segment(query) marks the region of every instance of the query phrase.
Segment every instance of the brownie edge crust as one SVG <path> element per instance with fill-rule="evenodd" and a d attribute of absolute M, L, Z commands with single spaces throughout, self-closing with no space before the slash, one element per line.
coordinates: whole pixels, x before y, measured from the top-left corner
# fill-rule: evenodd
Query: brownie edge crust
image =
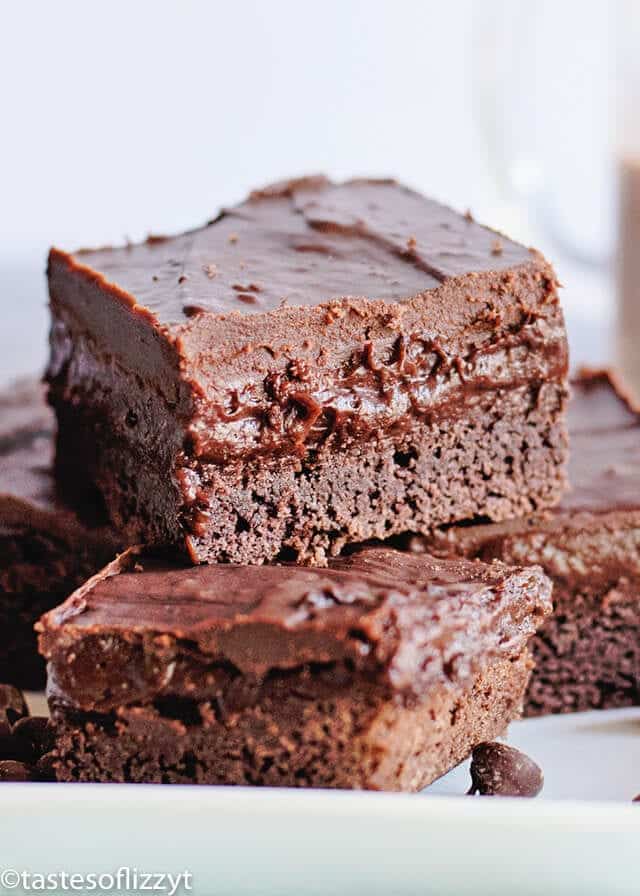
<path fill-rule="evenodd" d="M 356 181 L 338 185 L 316 178 L 284 184 L 255 194 L 198 231 L 125 248 L 49 254 L 49 285 L 52 308 L 50 398 L 58 417 L 57 475 L 70 494 L 83 479 L 100 489 L 115 526 L 132 542 L 182 545 L 194 561 L 256 563 L 285 559 L 322 566 L 346 544 L 409 530 L 427 533 L 439 525 L 485 514 L 499 521 L 556 504 L 565 489 L 567 344 L 553 270 L 541 256 L 397 184 L 385 181 Z M 446 477 L 458 470 L 451 487 Z"/>
<path fill-rule="evenodd" d="M 538 569 L 510 569 L 499 564 L 437 560 L 384 549 L 366 549 L 319 571 L 299 567 L 171 566 L 147 553 L 129 552 L 39 622 L 40 649 L 48 661 L 48 696 L 56 730 L 57 772 L 59 780 L 253 784 L 418 790 L 463 759 L 476 743 L 501 735 L 509 721 L 519 715 L 531 665 L 526 644 L 550 610 L 550 584 Z"/>

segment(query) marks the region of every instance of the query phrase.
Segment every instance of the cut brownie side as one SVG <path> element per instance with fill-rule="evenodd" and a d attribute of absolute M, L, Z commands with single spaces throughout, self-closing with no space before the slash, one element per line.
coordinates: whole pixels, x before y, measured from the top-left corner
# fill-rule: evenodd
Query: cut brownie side
<path fill-rule="evenodd" d="M 50 254 L 49 281 L 53 319 L 49 379 L 59 423 L 58 472 L 69 491 L 84 479 L 99 486 L 115 524 L 140 541 L 185 544 L 193 560 L 257 563 L 282 558 L 322 565 L 346 543 L 411 530 L 429 532 L 435 526 L 483 513 L 498 521 L 555 504 L 564 490 L 567 344 L 553 271 L 542 257 L 394 183 L 358 181 L 336 186 L 322 179 L 306 179 L 258 193 L 198 231 L 123 249 Z"/>
<path fill-rule="evenodd" d="M 640 415 L 616 377 L 607 371 L 586 371 L 573 383 L 573 396 L 569 412 L 571 443 L 570 480 L 572 488 L 555 511 L 547 517 L 486 526 L 454 527 L 432 539 L 414 541 L 414 546 L 442 555 L 461 555 L 518 564 L 539 563 L 554 581 L 554 613 L 531 643 L 535 665 L 524 714 L 535 715 L 640 704 Z"/>
<path fill-rule="evenodd" d="M 499 564 L 439 560 L 382 549 L 368 549 L 336 562 L 328 569 L 218 565 L 182 568 L 144 553 L 128 552 L 39 622 L 40 647 L 49 664 L 48 695 L 57 734 L 57 778 L 69 781 L 129 781 L 343 787 L 402 790 L 419 790 L 465 757 L 475 744 L 498 736 L 519 712 L 531 668 L 526 644 L 551 608 L 550 584 L 538 568 L 509 569 Z"/>
<path fill-rule="evenodd" d="M 54 420 L 53 414 L 45 401 L 43 386 L 35 381 L 23 381 L 0 394 L 0 679 L 25 688 L 42 688 L 45 678 L 44 663 L 38 653 L 33 626 L 40 615 L 57 604 L 114 556 L 117 545 L 116 537 L 103 526 L 98 525 L 92 508 L 92 520 L 81 520 L 77 513 L 64 506 L 56 495 L 52 473 Z"/>

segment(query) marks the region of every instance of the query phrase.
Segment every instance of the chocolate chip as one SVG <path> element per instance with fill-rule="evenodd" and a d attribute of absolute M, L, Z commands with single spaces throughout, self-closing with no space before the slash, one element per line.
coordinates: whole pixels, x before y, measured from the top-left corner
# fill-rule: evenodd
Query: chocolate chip
<path fill-rule="evenodd" d="M 0 723 L 7 723 L 10 727 L 20 718 L 28 716 L 29 712 L 23 694 L 19 689 L 7 684 L 0 684 Z"/>
<path fill-rule="evenodd" d="M 32 767 L 23 762 L 12 760 L 4 760 L 0 762 L 0 782 L 17 782 L 34 780 L 34 773 Z"/>
<path fill-rule="evenodd" d="M 11 733 L 11 726 L 6 722 L 2 722 L 0 725 L 0 759 L 5 759 L 23 758 L 16 755 L 16 750 L 17 746 L 14 738 Z"/>
<path fill-rule="evenodd" d="M 639 794 L 633 798 L 632 802 L 636 802 L 640 803 L 640 794 Z"/>
<path fill-rule="evenodd" d="M 501 743 L 493 742 L 480 744 L 473 750 L 471 768 L 472 786 L 468 793 L 486 795 L 534 797 L 542 790 L 544 780 L 542 771 L 536 763 L 517 749 Z"/>
<path fill-rule="evenodd" d="M 19 720 L 13 728 L 12 735 L 16 745 L 15 758 L 33 762 L 53 749 L 54 743 L 53 731 L 49 720 L 43 717 L 30 717 Z"/>
<path fill-rule="evenodd" d="M 188 305 L 183 306 L 182 310 L 185 315 L 190 318 L 195 317 L 206 312 L 206 309 L 200 306 L 188 304 Z"/>

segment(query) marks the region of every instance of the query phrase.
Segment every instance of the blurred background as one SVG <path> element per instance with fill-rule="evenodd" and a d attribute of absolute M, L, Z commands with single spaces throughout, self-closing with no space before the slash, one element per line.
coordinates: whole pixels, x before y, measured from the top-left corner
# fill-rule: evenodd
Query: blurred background
<path fill-rule="evenodd" d="M 634 249 L 640 237 L 640 140 L 639 90 L 640 2 L 487 0 L 325 0 L 313 4 L 290 0 L 215 2 L 144 0 L 98 4 L 60 0 L 56 4 L 16 3 L 3 7 L 0 61 L 2 136 L 0 143 L 0 381 L 35 370 L 45 362 L 47 321 L 44 271 L 48 247 L 111 244 L 195 226 L 211 217 L 220 206 L 240 200 L 250 188 L 290 175 L 322 171 L 336 178 L 358 175 L 392 175 L 545 252 L 555 265 L 563 283 L 573 362 L 599 364 L 618 357 L 640 384 L 634 349 L 640 330 L 640 265 Z"/>

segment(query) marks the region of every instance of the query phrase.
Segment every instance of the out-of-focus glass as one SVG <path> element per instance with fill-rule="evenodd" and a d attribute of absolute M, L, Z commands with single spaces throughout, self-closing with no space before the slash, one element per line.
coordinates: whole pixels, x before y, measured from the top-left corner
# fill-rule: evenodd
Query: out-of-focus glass
<path fill-rule="evenodd" d="M 484 137 L 495 190 L 501 204 L 503 225 L 524 241 L 539 246 L 551 257 L 564 283 L 574 362 L 616 362 L 640 396 L 640 0 L 539 0 L 535 5 L 518 0 L 489 0 L 477 6 L 473 32 L 475 60 L 473 89 L 479 128 Z"/>
<path fill-rule="evenodd" d="M 618 296 L 617 335 L 617 349 L 620 365 L 626 378 L 640 396 L 640 4 L 635 0 L 621 1 L 618 40 L 618 81 L 620 86 L 618 128 L 619 204 L 619 246 L 617 272 Z"/>

